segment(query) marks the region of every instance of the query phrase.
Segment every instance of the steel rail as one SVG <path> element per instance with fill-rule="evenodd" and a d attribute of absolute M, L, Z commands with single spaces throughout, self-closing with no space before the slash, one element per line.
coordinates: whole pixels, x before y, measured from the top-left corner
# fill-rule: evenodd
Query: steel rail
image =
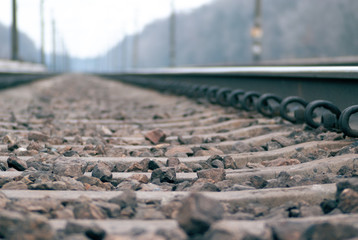
<path fill-rule="evenodd" d="M 256 110 L 264 115 L 273 117 L 280 115 L 294 123 L 300 122 L 304 119 L 308 125 L 314 128 L 322 126 L 333 131 L 343 131 L 346 136 L 358 137 L 357 130 L 350 128 L 350 116 L 358 111 L 344 111 L 344 118 L 340 119 L 342 109 L 357 104 L 358 81 L 358 67 L 333 67 L 329 66 L 317 67 L 285 67 L 228 67 L 194 68 L 152 69 L 132 71 L 115 74 L 101 74 L 102 77 L 112 78 L 144 87 L 154 88 L 160 91 L 169 91 L 176 94 L 199 98 L 206 97 L 210 103 L 228 106 L 228 102 L 232 102 L 230 98 L 230 91 L 243 90 L 247 93 L 237 96 L 240 107 L 246 110 Z M 286 105 L 280 109 L 280 102 L 287 104 L 287 101 L 281 101 L 288 98 L 292 99 L 292 95 L 303 100 L 296 102 L 301 105 L 300 109 L 288 110 Z M 322 114 L 320 122 L 315 121 L 313 111 L 317 108 L 325 108 L 329 112 Z M 307 110 L 302 101 L 316 103 L 313 105 L 308 103 Z M 286 112 L 291 112 L 295 118 L 288 118 Z M 275 104 L 269 103 L 268 99 L 275 99 Z M 231 106 L 238 108 L 237 103 Z"/>
<path fill-rule="evenodd" d="M 34 81 L 37 80 L 50 77 L 54 75 L 53 73 L 43 72 L 22 72 L 18 73 L 12 72 L 0 72 L 0 89 L 2 89 L 16 86 L 22 84 L 26 84 Z"/>

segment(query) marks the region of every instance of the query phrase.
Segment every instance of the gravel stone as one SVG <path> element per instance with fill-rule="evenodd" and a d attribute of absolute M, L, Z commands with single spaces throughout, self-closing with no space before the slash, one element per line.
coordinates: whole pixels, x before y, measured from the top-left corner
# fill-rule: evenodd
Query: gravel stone
<path fill-rule="evenodd" d="M 21 239 L 28 240 L 37 239 L 50 240 L 54 239 L 54 232 L 50 225 L 45 217 L 35 214 L 24 215 L 13 211 L 0 210 L 0 237 L 7 239 Z"/>
<path fill-rule="evenodd" d="M 191 186 L 184 190 L 187 190 L 185 191 L 198 192 L 203 192 L 201 191 L 210 192 L 218 192 L 220 191 L 219 187 L 218 187 L 214 184 L 210 182 L 203 182 L 197 181 Z"/>
<path fill-rule="evenodd" d="M 31 141 L 29 145 L 27 146 L 27 150 L 33 150 L 40 151 L 43 147 L 37 142 Z"/>
<path fill-rule="evenodd" d="M 260 163 L 266 167 L 284 166 L 292 165 L 296 165 L 302 163 L 297 159 L 292 159 L 278 158 L 278 159 L 267 161 L 263 161 Z"/>
<path fill-rule="evenodd" d="M 254 190 L 255 188 L 250 186 L 237 184 L 235 184 L 231 187 L 229 187 L 231 188 L 227 190 L 230 191 L 239 191 L 250 190 Z"/>
<path fill-rule="evenodd" d="M 17 139 L 13 136 L 8 134 L 6 135 L 2 138 L 2 142 L 5 144 L 15 144 L 16 140 Z"/>
<path fill-rule="evenodd" d="M 31 184 L 28 188 L 31 190 L 67 190 L 67 184 L 61 181 L 57 181 L 55 182 L 47 182 Z"/>
<path fill-rule="evenodd" d="M 208 165 L 214 168 L 223 168 L 225 167 L 223 162 L 224 160 L 221 156 L 217 155 L 212 155 L 214 156 L 209 157 L 207 161 L 206 161 Z"/>
<path fill-rule="evenodd" d="M 54 164 L 53 169 L 53 173 L 58 175 L 70 177 L 81 177 L 83 174 L 84 173 L 83 164 L 81 161 L 71 160 L 58 159 Z"/>
<path fill-rule="evenodd" d="M 133 191 L 128 190 L 124 190 L 123 193 L 109 200 L 110 203 L 114 203 L 118 205 L 123 209 L 127 207 L 130 207 L 134 209 L 137 207 L 137 202 L 136 193 Z"/>
<path fill-rule="evenodd" d="M 82 182 L 84 184 L 88 184 L 92 186 L 97 186 L 101 187 L 103 184 L 101 180 L 95 177 L 86 176 L 82 176 L 78 178 L 77 177 L 77 181 Z"/>
<path fill-rule="evenodd" d="M 193 172 L 191 168 L 189 168 L 186 164 L 182 163 L 181 163 L 175 167 L 175 171 L 178 172 Z"/>
<path fill-rule="evenodd" d="M 141 162 L 136 162 L 129 166 L 129 169 L 128 167 L 127 172 L 134 172 L 132 171 L 139 172 L 147 172 L 148 170 L 148 166 L 150 159 L 148 158 L 146 158 L 140 161 Z"/>
<path fill-rule="evenodd" d="M 282 147 L 286 147 L 294 144 L 294 140 L 283 136 L 276 136 L 272 138 L 272 142 L 276 142 L 280 144 Z"/>
<path fill-rule="evenodd" d="M 141 189 L 141 183 L 139 181 L 132 179 L 127 179 L 121 182 L 117 185 L 116 190 L 120 191 L 125 190 L 131 190 L 136 191 L 140 189 Z"/>
<path fill-rule="evenodd" d="M 73 212 L 76 219 L 105 219 L 106 217 L 105 213 L 102 209 L 98 207 L 94 204 L 89 202 L 81 202 L 74 206 Z"/>
<path fill-rule="evenodd" d="M 27 165 L 26 161 L 23 160 L 18 158 L 19 157 L 14 156 L 10 156 L 7 160 L 8 167 L 11 168 L 11 167 L 19 171 L 23 171 L 27 169 Z"/>
<path fill-rule="evenodd" d="M 344 190 L 348 188 L 353 190 L 357 192 L 358 192 L 358 178 L 352 178 L 345 180 L 341 181 L 336 184 L 337 186 L 336 199 L 338 199 L 340 195 L 343 191 Z"/>
<path fill-rule="evenodd" d="M 355 191 L 349 188 L 345 188 L 340 194 L 338 200 L 338 208 L 344 213 L 358 213 L 358 192 Z"/>
<path fill-rule="evenodd" d="M 50 137 L 40 132 L 31 132 L 29 133 L 28 134 L 28 140 L 32 141 L 33 139 L 33 141 L 42 142 L 46 142 L 49 138 Z"/>
<path fill-rule="evenodd" d="M 174 229 L 160 229 L 156 231 L 156 235 L 163 237 L 166 240 L 186 240 L 187 238 L 187 236 L 184 231 L 178 228 Z"/>
<path fill-rule="evenodd" d="M 224 169 L 225 167 L 223 162 L 219 160 L 215 160 L 211 162 L 212 167 L 216 168 L 220 168 Z"/>
<path fill-rule="evenodd" d="M 160 207 L 160 209 L 166 218 L 172 219 L 176 219 L 179 212 L 179 210 L 182 206 L 182 202 L 179 200 L 175 200 L 177 199 L 170 201 L 169 203 L 163 204 Z"/>
<path fill-rule="evenodd" d="M 147 220 L 161 220 L 165 219 L 165 217 L 162 212 L 156 209 L 152 208 L 138 208 L 135 217 L 136 219 Z"/>
<path fill-rule="evenodd" d="M 221 219 L 223 215 L 224 209 L 218 201 L 208 198 L 200 194 L 192 193 L 191 195 L 183 200 L 183 204 L 178 213 L 177 220 L 180 227 L 190 236 L 205 233 L 209 229 L 211 224 Z"/>
<path fill-rule="evenodd" d="M 90 238 L 90 239 L 97 240 L 101 240 L 105 238 L 106 234 L 106 232 L 96 224 L 86 225 L 71 221 L 68 221 L 66 224 L 64 231 L 67 235 L 79 233 L 79 234 L 83 234 Z"/>
<path fill-rule="evenodd" d="M 276 150 L 282 148 L 281 144 L 277 142 L 271 141 L 269 142 L 264 146 L 262 147 L 265 149 L 267 150 L 265 151 L 269 151 Z"/>
<path fill-rule="evenodd" d="M 317 223 L 308 228 L 304 233 L 302 239 L 326 240 L 347 239 L 358 237 L 358 229 L 350 225 L 342 224 L 321 223 Z"/>
<path fill-rule="evenodd" d="M 193 154 L 193 150 L 189 147 L 185 146 L 175 146 L 168 149 L 165 154 L 166 157 L 177 157 L 185 154 L 185 158 L 186 157 Z"/>
<path fill-rule="evenodd" d="M 191 164 L 190 167 L 192 168 L 193 172 L 197 172 L 202 170 L 203 169 L 202 165 L 201 165 L 198 163 L 193 163 L 195 164 Z"/>
<path fill-rule="evenodd" d="M 145 172 L 144 170 L 144 166 L 140 163 L 138 162 L 136 162 L 134 163 L 128 167 L 127 172 L 141 172 L 141 171 Z"/>
<path fill-rule="evenodd" d="M 226 176 L 225 170 L 221 168 L 218 168 L 214 169 L 210 169 L 198 171 L 197 174 L 198 178 L 204 178 L 214 180 L 212 181 L 216 182 L 220 181 L 225 180 Z"/>
<path fill-rule="evenodd" d="M 150 160 L 148 163 L 148 169 L 150 170 L 154 170 L 158 168 L 165 167 L 164 164 L 163 164 L 160 162 L 156 160 Z"/>
<path fill-rule="evenodd" d="M 94 203 L 96 206 L 101 208 L 105 212 L 107 217 L 110 218 L 120 218 L 121 214 L 121 207 L 118 205 L 114 203 L 105 202 L 103 201 L 99 201 Z"/>
<path fill-rule="evenodd" d="M 179 159 L 175 157 L 171 157 L 167 159 L 166 163 L 167 167 L 175 167 L 181 163 Z"/>
<path fill-rule="evenodd" d="M 145 134 L 145 139 L 150 141 L 151 143 L 156 145 L 157 144 L 165 141 L 166 135 L 161 129 L 155 129 Z"/>
<path fill-rule="evenodd" d="M 237 152 L 238 153 L 251 152 L 251 146 L 243 142 L 238 142 L 234 144 L 233 147 L 233 151 Z"/>
<path fill-rule="evenodd" d="M 188 144 L 201 144 L 203 143 L 203 139 L 202 138 L 197 136 L 194 136 L 192 137 L 187 140 L 188 142 Z"/>
<path fill-rule="evenodd" d="M 0 162 L 0 171 L 5 171 L 9 168 L 8 167 L 7 161 L 5 162 Z"/>
<path fill-rule="evenodd" d="M 60 177 L 60 181 L 61 181 L 65 183 L 68 190 L 74 190 L 81 191 L 85 190 L 85 188 L 82 182 L 78 181 L 75 179 L 70 177 L 62 176 Z"/>
<path fill-rule="evenodd" d="M 254 176 L 250 177 L 250 182 L 254 188 L 255 187 L 257 189 L 261 189 L 265 187 L 266 186 L 268 182 L 265 180 L 260 176 Z"/>
<path fill-rule="evenodd" d="M 6 204 L 10 202 L 10 201 L 3 192 L 0 192 L 0 209 L 4 208 L 6 205 Z"/>
<path fill-rule="evenodd" d="M 327 199 L 323 200 L 320 204 L 320 206 L 322 210 L 324 213 L 325 214 L 329 213 L 334 210 L 337 206 L 337 202 L 336 200 L 332 200 Z"/>
<path fill-rule="evenodd" d="M 229 169 L 229 168 L 233 169 L 237 169 L 235 162 L 231 156 L 225 156 L 223 159 L 225 169 Z"/>
<path fill-rule="evenodd" d="M 176 173 L 174 168 L 162 167 L 164 168 L 159 168 L 154 170 L 151 175 L 151 181 L 154 181 L 155 179 L 159 179 L 160 182 L 165 182 L 172 183 L 176 182 Z"/>
<path fill-rule="evenodd" d="M 14 181 L 6 183 L 2 186 L 2 188 L 0 189 L 7 190 L 27 190 L 28 188 L 26 184 L 22 182 L 18 181 Z"/>
<path fill-rule="evenodd" d="M 135 174 L 130 177 L 130 179 L 132 179 L 136 180 L 141 183 L 147 184 L 149 181 L 149 179 L 146 175 L 142 174 Z"/>
<path fill-rule="evenodd" d="M 106 164 L 101 162 L 96 164 L 92 172 L 92 177 L 94 177 L 98 178 L 103 182 L 108 182 L 112 179 L 112 175 L 110 167 Z"/>

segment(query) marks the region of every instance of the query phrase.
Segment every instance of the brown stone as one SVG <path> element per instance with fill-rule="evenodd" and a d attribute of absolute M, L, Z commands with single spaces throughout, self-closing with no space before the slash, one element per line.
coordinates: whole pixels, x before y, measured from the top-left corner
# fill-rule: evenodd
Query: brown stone
<path fill-rule="evenodd" d="M 150 141 L 151 143 L 156 145 L 157 144 L 165 141 L 166 135 L 161 129 L 156 129 L 151 131 L 150 131 L 145 134 L 145 139 Z"/>
<path fill-rule="evenodd" d="M 197 174 L 198 178 L 202 178 L 211 179 L 215 181 L 216 182 L 220 181 L 225 180 L 226 176 L 225 170 L 221 168 L 213 168 L 215 169 L 210 169 L 198 171 Z"/>
<path fill-rule="evenodd" d="M 201 191 L 210 192 L 218 192 L 221 190 L 213 183 L 215 183 L 213 180 L 209 179 L 198 179 L 194 184 L 186 189 L 187 191 L 196 192 L 203 192 Z M 201 180 L 206 180 L 204 181 L 199 181 Z"/>
<path fill-rule="evenodd" d="M 150 161 L 149 157 L 144 159 L 139 162 L 136 162 L 129 166 L 127 170 L 127 172 L 147 172 L 148 170 L 148 165 Z"/>
<path fill-rule="evenodd" d="M 79 177 L 83 175 L 84 171 L 81 161 L 62 159 L 60 159 L 56 161 L 53 168 L 53 173 L 57 174 L 58 175 L 72 177 Z"/>
<path fill-rule="evenodd" d="M 127 172 L 139 172 L 144 170 L 144 169 L 143 165 L 138 162 L 136 162 L 134 163 L 128 167 Z"/>
<path fill-rule="evenodd" d="M 79 191 L 84 190 L 84 186 L 82 182 L 78 181 L 73 178 L 64 176 L 62 176 L 61 175 L 60 180 L 66 184 L 67 191 L 68 190 L 75 190 Z"/>
<path fill-rule="evenodd" d="M 28 134 L 28 140 L 29 140 L 32 141 L 30 140 L 41 142 L 46 142 L 49 138 L 48 136 L 40 132 L 31 132 L 29 133 Z"/>
<path fill-rule="evenodd" d="M 237 168 L 235 162 L 231 156 L 225 156 L 223 159 L 223 164 L 224 162 L 225 169 L 230 169 L 228 168 L 235 169 Z"/>
<path fill-rule="evenodd" d="M 181 163 L 175 167 L 175 171 L 178 172 L 193 172 L 193 170 L 186 165 L 187 164 Z"/>
<path fill-rule="evenodd" d="M 31 141 L 29 145 L 27 146 L 27 150 L 33 150 L 40 151 L 43 147 L 37 142 Z"/>
<path fill-rule="evenodd" d="M 27 190 L 28 188 L 26 184 L 20 181 L 12 181 L 14 182 L 9 182 L 3 185 L 2 188 L 4 190 Z"/>
<path fill-rule="evenodd" d="M 106 217 L 106 216 L 103 210 L 95 205 L 91 203 L 87 202 L 81 202 L 83 203 L 79 203 L 75 206 L 73 210 L 75 218 L 78 219 L 105 219 Z"/>
<path fill-rule="evenodd" d="M 297 159 L 289 159 L 279 158 L 274 160 L 268 161 L 263 161 L 262 164 L 263 165 L 266 167 L 282 166 L 295 165 L 302 163 Z"/>
<path fill-rule="evenodd" d="M 5 135 L 2 139 L 2 142 L 5 144 L 11 144 L 11 145 L 15 144 L 15 138 L 13 136 L 9 135 Z"/>
<path fill-rule="evenodd" d="M 358 213 L 358 192 L 355 191 L 349 188 L 345 188 L 339 196 L 339 200 L 338 207 L 343 213 Z"/>
<path fill-rule="evenodd" d="M 51 216 L 56 219 L 74 219 L 74 215 L 72 210 L 68 208 L 65 209 L 53 211 L 51 212 Z"/>
<path fill-rule="evenodd" d="M 139 181 L 141 183 L 145 183 L 145 184 L 149 182 L 149 179 L 146 175 L 142 174 L 135 174 L 131 176 L 130 179 L 133 179 Z"/>
<path fill-rule="evenodd" d="M 84 184 L 88 184 L 92 186 L 101 186 L 103 185 L 102 181 L 95 177 L 86 176 L 82 176 L 78 178 L 77 177 L 77 181 L 79 181 L 83 183 Z"/>
<path fill-rule="evenodd" d="M 193 154 L 193 150 L 189 147 L 185 146 L 175 146 L 170 148 L 166 151 L 165 156 L 168 157 L 175 157 L 181 154 L 189 155 L 187 154 Z"/>

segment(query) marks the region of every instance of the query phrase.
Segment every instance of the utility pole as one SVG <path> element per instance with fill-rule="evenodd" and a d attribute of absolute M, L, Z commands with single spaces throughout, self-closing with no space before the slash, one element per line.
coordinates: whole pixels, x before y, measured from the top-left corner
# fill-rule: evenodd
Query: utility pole
<path fill-rule="evenodd" d="M 121 63 L 122 61 L 121 68 L 122 72 L 126 71 L 127 69 L 127 64 L 126 66 L 127 62 L 127 37 L 126 34 L 123 38 L 121 46 L 121 55 L 122 59 Z"/>
<path fill-rule="evenodd" d="M 65 72 L 66 71 L 65 67 L 66 63 L 65 48 L 65 46 L 64 41 L 62 36 L 61 39 L 61 68 L 62 72 Z"/>
<path fill-rule="evenodd" d="M 139 32 L 138 32 L 133 35 L 133 43 L 132 62 L 132 66 L 135 70 L 138 66 L 138 62 L 139 46 Z M 138 30 L 138 8 L 136 8 L 134 14 L 134 24 L 135 30 Z"/>
<path fill-rule="evenodd" d="M 40 19 L 41 35 L 41 64 L 44 65 L 45 65 L 45 61 L 44 46 L 44 41 L 45 43 L 44 36 L 44 0 L 41 0 L 40 3 L 40 15 L 41 21 Z"/>
<path fill-rule="evenodd" d="M 171 11 L 169 30 L 170 34 L 169 39 L 169 55 L 170 61 L 169 66 L 171 67 L 175 67 L 176 65 L 176 20 L 175 5 L 174 0 L 171 0 Z"/>
<path fill-rule="evenodd" d="M 56 24 L 54 18 L 52 20 L 52 34 L 53 48 L 52 59 L 53 71 L 56 71 L 56 56 L 57 58 L 56 53 Z"/>
<path fill-rule="evenodd" d="M 261 60 L 262 50 L 262 39 L 263 33 L 261 24 L 262 20 L 261 13 L 261 8 L 262 4 L 261 0 L 255 0 L 254 22 L 254 25 L 251 30 L 252 44 L 253 62 L 257 63 Z"/>
<path fill-rule="evenodd" d="M 17 21 L 17 5 L 16 0 L 12 0 L 12 31 L 11 38 L 12 48 L 12 52 L 11 59 L 15 61 L 19 60 L 19 56 L 18 52 L 19 48 L 18 40 Z"/>

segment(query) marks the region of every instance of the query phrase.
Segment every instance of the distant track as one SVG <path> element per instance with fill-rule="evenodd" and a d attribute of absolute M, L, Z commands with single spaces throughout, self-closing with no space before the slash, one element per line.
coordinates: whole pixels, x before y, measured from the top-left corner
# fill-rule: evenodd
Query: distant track
<path fill-rule="evenodd" d="M 31 72 L 22 72 L 18 73 L 14 72 L 4 72 L 0 71 L 0 89 L 7 88 L 23 84 L 29 83 L 33 81 L 49 77 L 56 75 L 55 74 L 46 72 L 41 73 Z"/>

